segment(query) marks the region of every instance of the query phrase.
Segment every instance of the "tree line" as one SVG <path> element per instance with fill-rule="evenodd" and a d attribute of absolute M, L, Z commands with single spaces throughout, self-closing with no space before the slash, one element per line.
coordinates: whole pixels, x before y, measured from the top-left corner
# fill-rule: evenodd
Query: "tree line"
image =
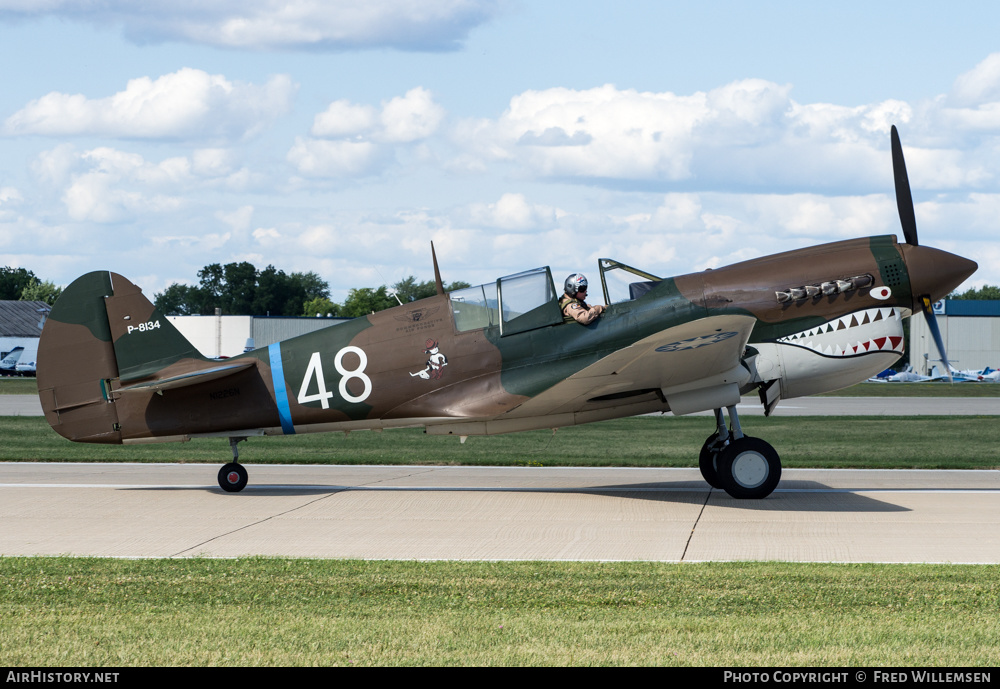
<path fill-rule="evenodd" d="M 260 271 L 248 261 L 223 265 L 216 263 L 205 266 L 197 274 L 200 282 L 196 285 L 173 283 L 154 297 L 154 305 L 163 315 L 212 315 L 217 307 L 225 315 L 301 315 L 303 304 L 313 299 L 329 297 L 328 283 L 312 272 L 287 274 L 271 265 Z"/>
<path fill-rule="evenodd" d="M 42 281 L 30 270 L 6 266 L 0 269 L 0 300 L 44 301 L 50 305 L 54 304 L 63 290 L 50 281 Z"/>
<path fill-rule="evenodd" d="M 436 290 L 434 281 L 418 282 L 411 276 L 388 287 L 384 285 L 376 288 L 366 287 L 351 289 L 342 305 L 330 300 L 329 284 L 314 272 L 287 274 L 271 265 L 260 271 L 249 262 L 223 264 L 211 264 L 198 271 L 199 285 L 173 284 L 154 296 L 154 304 L 163 315 L 212 315 L 217 307 L 226 315 L 313 316 L 356 317 L 434 295 Z M 445 288 L 449 291 L 471 286 L 463 282 L 453 282 Z"/>
<path fill-rule="evenodd" d="M 980 289 L 971 288 L 961 293 L 952 293 L 946 298 L 954 300 L 1000 300 L 1000 286 L 985 285 Z"/>

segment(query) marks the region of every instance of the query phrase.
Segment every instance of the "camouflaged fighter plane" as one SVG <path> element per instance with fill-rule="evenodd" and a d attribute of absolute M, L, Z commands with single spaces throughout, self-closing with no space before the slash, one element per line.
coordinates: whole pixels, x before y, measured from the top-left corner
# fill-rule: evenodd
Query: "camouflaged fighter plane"
<path fill-rule="evenodd" d="M 548 267 L 499 278 L 496 282 L 444 294 L 434 259 L 438 295 L 220 361 L 204 358 L 128 279 L 107 271 L 89 273 L 69 285 L 51 311 L 38 348 L 38 389 L 47 420 L 58 433 L 73 441 L 119 444 L 188 440 L 193 437 L 228 437 L 234 458 L 219 471 L 219 486 L 232 493 L 244 489 L 249 476 L 238 460 L 238 442 L 252 436 L 421 426 L 430 434 L 469 436 L 561 427 L 645 413 L 715 411 L 715 429 L 701 449 L 699 465 L 707 482 L 737 498 L 764 498 L 778 485 L 781 469 L 777 453 L 765 441 L 742 434 L 736 408 L 742 394 L 757 390 L 767 413 L 781 400 L 832 390 L 862 381 L 893 363 L 903 351 L 903 317 L 923 310 L 944 355 L 930 304 L 961 284 L 978 267 L 972 261 L 918 244 L 911 198 L 898 137 L 893 127 L 892 144 L 897 200 L 906 243 L 887 236 L 848 240 L 747 261 L 729 267 L 665 279 L 609 259 L 598 261 L 607 311 L 589 326 L 564 320 Z M 626 277 L 627 298 L 613 298 L 609 290 L 616 277 Z"/>

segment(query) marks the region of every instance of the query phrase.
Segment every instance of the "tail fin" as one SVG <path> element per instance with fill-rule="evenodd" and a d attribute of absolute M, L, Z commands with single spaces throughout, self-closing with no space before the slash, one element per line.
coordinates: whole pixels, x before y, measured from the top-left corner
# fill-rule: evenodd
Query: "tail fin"
<path fill-rule="evenodd" d="M 24 350 L 23 346 L 18 346 L 10 350 L 0 363 L 0 370 L 14 370 Z"/>
<path fill-rule="evenodd" d="M 152 377 L 183 360 L 207 361 L 185 337 L 144 297 L 138 287 L 120 275 L 99 270 L 80 277 L 64 290 L 47 319 L 38 345 L 37 376 L 40 401 L 48 423 L 62 436 L 75 441 L 119 444 L 123 441 L 113 392 L 126 384 Z"/>

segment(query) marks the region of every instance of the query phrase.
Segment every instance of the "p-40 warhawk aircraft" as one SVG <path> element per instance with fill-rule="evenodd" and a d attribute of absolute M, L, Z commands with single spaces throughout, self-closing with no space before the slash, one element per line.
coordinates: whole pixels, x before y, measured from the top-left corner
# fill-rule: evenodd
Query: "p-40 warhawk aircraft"
<path fill-rule="evenodd" d="M 707 482 L 737 498 L 764 498 L 780 481 L 781 462 L 770 444 L 742 433 L 736 407 L 742 395 L 756 390 L 768 414 L 781 400 L 828 391 L 858 383 L 892 365 L 903 351 L 903 317 L 923 310 L 945 359 L 931 305 L 963 282 L 978 267 L 970 260 L 918 244 L 911 197 L 895 127 L 892 140 L 896 193 L 906 243 L 884 235 L 801 249 L 675 278 L 661 278 L 606 258 L 598 262 L 607 311 L 588 326 L 564 319 L 549 268 L 540 268 L 445 294 L 434 259 L 438 295 L 219 361 L 203 357 L 128 279 L 109 271 L 91 272 L 69 285 L 51 311 L 38 346 L 38 390 L 46 418 L 56 431 L 72 441 L 121 444 L 187 440 L 193 437 L 228 437 L 234 459 L 219 470 L 219 486 L 233 493 L 245 488 L 249 476 L 238 459 L 238 442 L 252 436 L 422 426 L 428 434 L 467 436 L 561 427 L 647 413 L 715 410 L 715 428 L 701 449 L 699 465 Z M 611 299 L 610 285 L 623 276 L 628 298 Z"/>

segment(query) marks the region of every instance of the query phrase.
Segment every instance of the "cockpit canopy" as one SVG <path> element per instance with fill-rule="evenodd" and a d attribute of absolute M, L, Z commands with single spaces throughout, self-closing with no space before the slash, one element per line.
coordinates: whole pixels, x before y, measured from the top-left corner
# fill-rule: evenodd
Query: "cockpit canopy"
<path fill-rule="evenodd" d="M 564 319 L 558 305 L 560 294 L 555 288 L 550 267 L 543 267 L 500 278 L 495 282 L 450 292 L 450 300 L 457 330 L 461 332 L 498 326 L 501 337 L 561 323 Z M 599 259 L 600 275 L 605 302 L 609 305 L 640 298 L 662 279 L 611 259 Z"/>
<path fill-rule="evenodd" d="M 662 281 L 662 278 L 612 259 L 602 258 L 598 260 L 605 303 L 609 305 L 639 299 L 648 292 L 657 284 Z"/>

